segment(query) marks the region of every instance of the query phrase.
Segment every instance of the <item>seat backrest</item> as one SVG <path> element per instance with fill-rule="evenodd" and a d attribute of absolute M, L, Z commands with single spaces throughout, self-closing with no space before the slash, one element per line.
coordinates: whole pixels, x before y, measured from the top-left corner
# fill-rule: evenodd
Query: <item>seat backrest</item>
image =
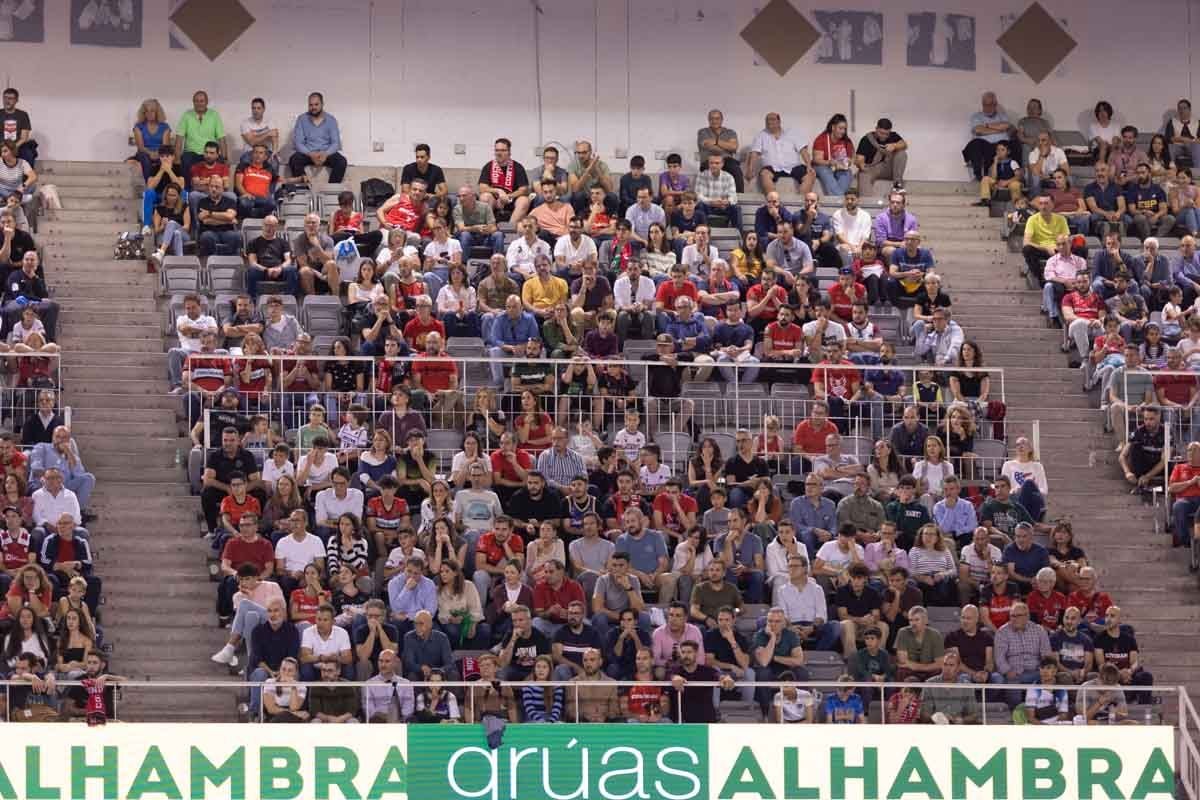
<path fill-rule="evenodd" d="M 299 310 L 298 305 L 294 297 L 290 295 L 280 295 L 285 313 L 299 317 Z M 265 311 L 268 299 L 272 296 L 264 294 L 259 297 L 257 305 L 258 310 L 265 315 Z"/>
<path fill-rule="evenodd" d="M 166 294 L 200 293 L 200 274 L 198 268 L 186 264 L 186 266 L 162 267 L 161 272 L 161 287 Z"/>
<path fill-rule="evenodd" d="M 691 437 L 685 433 L 661 431 L 654 435 L 654 443 L 658 445 L 661 450 L 662 461 L 671 467 L 673 474 L 678 475 L 681 470 L 686 471 L 686 464 L 689 456 L 691 445 Z"/>
<path fill-rule="evenodd" d="M 1056 144 L 1061 147 L 1079 147 L 1088 145 L 1087 139 L 1079 131 L 1073 130 L 1054 130 L 1052 135 Z"/>
<path fill-rule="evenodd" d="M 981 474 L 982 479 L 987 480 L 994 479 L 1000 472 L 1003 463 L 1007 458 L 1007 446 L 1005 442 L 994 439 L 985 439 L 975 438 L 974 447 L 975 460 Z"/>
<path fill-rule="evenodd" d="M 705 438 L 709 438 L 713 439 L 720 451 L 723 458 L 727 460 L 735 455 L 736 451 L 736 441 L 734 435 L 726 432 L 707 432 L 701 433 L 701 439 Z"/>

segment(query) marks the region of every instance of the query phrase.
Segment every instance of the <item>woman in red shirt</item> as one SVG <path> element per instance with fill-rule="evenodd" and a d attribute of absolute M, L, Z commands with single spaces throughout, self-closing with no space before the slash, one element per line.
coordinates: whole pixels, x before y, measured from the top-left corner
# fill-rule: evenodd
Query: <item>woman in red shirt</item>
<path fill-rule="evenodd" d="M 330 592 L 323 587 L 320 570 L 315 563 L 310 563 L 304 569 L 304 587 L 293 590 L 289 599 L 291 621 L 295 623 L 306 623 L 312 625 L 316 624 L 317 611 L 320 605 L 330 601 Z"/>
<path fill-rule="evenodd" d="M 533 456 L 551 445 L 553 420 L 547 413 L 539 410 L 537 397 L 530 391 L 526 390 L 520 395 L 521 411 L 514 424 L 520 448 Z"/>
<path fill-rule="evenodd" d="M 329 221 L 329 230 L 332 239 L 336 242 L 352 237 L 362 256 L 373 257 L 382 245 L 383 231 L 379 230 L 367 232 L 363 232 L 363 213 L 354 209 L 355 194 L 350 191 L 344 191 L 338 194 L 338 207 L 332 214 Z"/>
<path fill-rule="evenodd" d="M 854 152 L 854 145 L 847 135 L 848 122 L 846 116 L 839 113 L 833 115 L 827 123 L 824 132 L 815 139 L 812 150 L 813 162 L 816 174 L 821 184 L 823 192 L 828 195 L 842 196 L 851 187 L 853 174 L 851 168 Z"/>

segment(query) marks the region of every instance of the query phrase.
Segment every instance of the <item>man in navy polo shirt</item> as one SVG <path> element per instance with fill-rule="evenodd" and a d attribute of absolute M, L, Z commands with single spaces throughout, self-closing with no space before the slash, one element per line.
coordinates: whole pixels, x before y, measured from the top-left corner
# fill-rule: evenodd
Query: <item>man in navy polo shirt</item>
<path fill-rule="evenodd" d="M 1039 570 L 1050 565 L 1048 551 L 1041 545 L 1033 542 L 1033 525 L 1027 522 L 1017 523 L 1013 542 L 1003 549 L 1003 561 L 1008 567 L 1011 579 L 1017 582 L 1027 591 L 1032 588 L 1034 579 Z"/>
<path fill-rule="evenodd" d="M 1095 180 L 1084 188 L 1084 201 L 1090 213 L 1090 234 L 1102 239 L 1106 236 L 1110 225 L 1119 225 L 1126 211 L 1126 202 L 1120 187 L 1111 180 L 1109 165 L 1103 161 L 1095 165 Z"/>
<path fill-rule="evenodd" d="M 1151 172 L 1149 164 L 1144 163 L 1136 165 L 1136 182 L 1129 184 L 1126 191 L 1126 205 L 1130 215 L 1127 221 L 1134 235 L 1141 239 L 1149 237 L 1153 229 L 1160 237 L 1168 237 L 1176 225 L 1176 217 L 1170 214 L 1166 195 L 1161 186 L 1151 180 Z"/>

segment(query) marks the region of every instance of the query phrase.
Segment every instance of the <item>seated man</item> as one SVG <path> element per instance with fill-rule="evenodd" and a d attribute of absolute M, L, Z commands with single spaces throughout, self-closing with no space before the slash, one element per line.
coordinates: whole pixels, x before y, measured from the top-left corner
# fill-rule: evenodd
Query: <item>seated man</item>
<path fill-rule="evenodd" d="M 1068 340 L 1063 346 L 1065 352 L 1073 342 L 1077 354 L 1070 357 L 1069 364 L 1070 368 L 1078 368 L 1091 351 L 1092 340 L 1104 330 L 1102 321 L 1107 313 L 1107 307 L 1102 297 L 1091 290 L 1091 282 L 1085 273 L 1076 278 L 1074 290 L 1064 297 L 1061 306 L 1061 319 L 1066 328 Z"/>
<path fill-rule="evenodd" d="M 1016 139 L 1016 129 L 1009 121 L 1005 112 L 999 107 L 997 98 L 994 92 L 988 91 L 983 94 L 981 102 L 982 109 L 972 114 L 970 120 L 972 138 L 963 149 L 962 154 L 964 161 L 972 169 L 975 180 L 981 180 L 994 156 L 997 144 L 1001 142 L 1009 142 Z M 1019 144 L 1015 154 L 1019 155 Z"/>
<path fill-rule="evenodd" d="M 38 250 L 30 250 L 24 253 L 19 270 L 10 271 L 6 279 L 2 298 L 3 332 L 5 337 L 11 331 L 26 308 L 32 307 L 41 320 L 46 332 L 46 339 L 52 342 L 56 340 L 57 318 L 60 304 L 50 299 L 50 293 L 40 269 L 40 256 Z"/>
<path fill-rule="evenodd" d="M 515 226 L 527 215 L 531 207 L 530 184 L 524 166 L 511 158 L 511 140 L 499 137 L 494 144 L 494 159 L 482 167 L 478 181 L 479 200 L 493 208 L 497 220 L 510 220 Z"/>
<path fill-rule="evenodd" d="M 53 430 L 51 444 L 38 444 L 34 447 L 30 461 L 30 477 L 29 490 L 33 491 L 40 487 L 43 473 L 51 469 L 56 469 L 62 474 L 64 485 L 76 495 L 83 514 L 90 515 L 89 506 L 90 497 L 96 483 L 96 477 L 86 470 L 82 463 L 77 443 L 72 437 L 69 429 L 61 425 Z"/>
<path fill-rule="evenodd" d="M 891 304 L 902 307 L 916 303 L 923 287 L 923 279 L 934 267 L 935 263 L 933 255 L 929 249 L 921 247 L 921 236 L 918 230 L 909 230 L 903 234 L 903 247 L 894 249 L 887 260 L 889 264 L 889 276 L 885 287 Z"/>
<path fill-rule="evenodd" d="M 537 221 L 541 238 L 553 247 L 557 239 L 567 234 L 570 222 L 575 215 L 572 206 L 559 200 L 557 183 L 552 179 L 543 179 L 538 186 L 542 202 L 530 212 L 530 217 Z"/>
<path fill-rule="evenodd" d="M 1131 125 L 1126 125 L 1121 128 L 1120 139 L 1116 146 L 1110 149 L 1108 162 L 1109 170 L 1115 183 L 1124 190 L 1130 187 L 1136 181 L 1136 169 L 1139 165 L 1148 163 L 1148 155 L 1137 147 L 1138 128 Z"/>
<path fill-rule="evenodd" d="M 1084 187 L 1084 200 L 1090 215 L 1090 234 L 1101 238 L 1106 237 L 1110 229 L 1114 227 L 1119 231 L 1126 214 L 1126 202 L 1122 188 L 1112 181 L 1108 163 L 1101 161 L 1095 165 L 1095 180 Z"/>
<path fill-rule="evenodd" d="M 707 168 L 696 177 L 695 190 L 700 208 L 710 220 L 715 213 L 726 218 L 730 227 L 741 230 L 741 219 L 740 210 L 737 204 L 737 191 L 733 176 L 722 170 L 723 160 L 720 156 L 712 155 L 707 158 Z"/>
<path fill-rule="evenodd" d="M 469 185 L 464 185 L 458 189 L 458 201 L 453 208 L 453 217 L 454 233 L 458 238 L 465 257 L 469 257 L 474 246 L 488 247 L 493 255 L 503 252 L 503 234 L 499 232 L 491 204 L 479 202 L 475 188 Z"/>
<path fill-rule="evenodd" d="M 1031 149 L 1027 159 L 1029 170 L 1029 183 L 1031 191 L 1042 193 L 1048 193 L 1054 186 L 1053 173 L 1061 168 L 1069 169 L 1067 158 L 1063 149 L 1054 144 L 1049 130 L 1042 130 L 1037 135 L 1036 145 Z"/>
<path fill-rule="evenodd" d="M 858 192 L 868 195 L 872 193 L 875 181 L 879 179 L 891 180 L 894 188 L 903 189 L 908 155 L 908 143 L 903 137 L 893 130 L 893 122 L 887 118 L 880 118 L 877 122 L 875 128 L 861 138 L 856 149 L 855 160 L 858 170 Z"/>
<path fill-rule="evenodd" d="M 1175 228 L 1177 218 L 1171 214 L 1165 191 L 1158 183 L 1152 180 L 1150 165 L 1146 163 L 1139 163 L 1135 171 L 1135 180 L 1130 182 L 1126 189 L 1126 203 L 1129 216 L 1129 229 L 1132 235 L 1143 240 L 1155 233 L 1159 237 L 1169 236 Z"/>
<path fill-rule="evenodd" d="M 816 650 L 836 650 L 842 641 L 842 623 L 829 620 L 826 597 L 823 588 L 809 575 L 809 562 L 803 555 L 795 554 L 788 557 L 788 581 L 776 587 L 774 594 L 774 604 L 783 608 L 790 625 L 800 638 L 803 645 Z"/>
<path fill-rule="evenodd" d="M 1134 492 L 1146 493 L 1162 474 L 1166 464 L 1165 443 L 1165 430 L 1161 423 L 1161 410 L 1152 406 L 1148 406 L 1141 409 L 1142 422 L 1133 432 L 1120 451 L 1119 462 L 1126 481 L 1135 487 Z"/>
<path fill-rule="evenodd" d="M 78 577 L 86 581 L 84 600 L 93 617 L 97 613 L 102 586 L 101 579 L 93 573 L 93 557 L 89 539 L 81 534 L 85 532 L 77 527 L 75 518 L 69 513 L 64 513 L 57 519 L 54 532 L 44 539 L 38 557 L 38 561 L 53 584 L 55 597 L 65 596 L 69 584 Z"/>
<path fill-rule="evenodd" d="M 212 177 L 217 176 L 222 179 L 224 195 L 236 203 L 237 197 L 233 191 L 233 179 L 228 166 L 221 158 L 221 142 L 211 141 L 205 144 L 202 157 L 187 167 L 186 181 L 189 190 L 186 194 L 194 226 L 197 219 L 199 201 L 205 197 Z M 165 184 L 161 182 L 157 184 L 158 200 L 162 199 Z"/>
<path fill-rule="evenodd" d="M 271 281 L 283 281 L 286 285 L 288 294 L 294 296 L 299 295 L 299 271 L 292 261 L 291 248 L 286 236 L 280 235 L 280 226 L 278 218 L 271 213 L 264 218 L 262 232 L 247 245 L 246 252 L 245 282 L 248 294 L 254 302 L 258 301 L 258 284 L 264 280 Z"/>
<path fill-rule="evenodd" d="M 304 294 L 316 294 L 318 279 L 330 294 L 337 295 L 341 282 L 340 271 L 333 254 L 335 244 L 331 237 L 320 231 L 321 219 L 315 212 L 306 215 L 304 219 L 304 228 L 293 240 L 291 250 L 297 266 L 299 284 Z"/>
<path fill-rule="evenodd" d="M 606 198 L 610 203 L 615 201 L 613 180 L 607 164 L 599 157 L 591 143 L 585 140 L 580 140 L 575 143 L 575 157 L 568 170 L 568 186 L 571 193 L 571 203 L 577 214 L 584 214 L 588 209 L 591 189 L 596 186 L 603 188 Z"/>
<path fill-rule="evenodd" d="M 324 112 L 324 102 L 322 93 L 314 92 L 308 96 L 308 112 L 297 117 L 293 132 L 293 143 L 295 151 L 289 160 L 289 169 L 292 175 L 298 177 L 305 174 L 306 166 L 329 167 L 329 183 L 342 184 L 348 162 L 340 152 L 342 146 L 338 122 L 333 116 Z"/>
<path fill-rule="evenodd" d="M 952 366 L 958 363 L 959 354 L 964 340 L 964 333 L 958 323 L 950 318 L 950 310 L 946 308 L 935 308 L 932 313 L 932 326 L 915 344 L 914 355 L 923 361 L 940 366 Z"/>
<path fill-rule="evenodd" d="M 1093 636 L 1095 664 L 1101 666 L 1114 665 L 1119 670 L 1119 683 L 1123 686 L 1150 686 L 1154 683 L 1152 674 L 1143 668 L 1140 662 L 1138 645 L 1131 625 L 1122 625 L 1122 615 L 1120 607 L 1113 605 L 1108 607 L 1103 628 Z M 1134 694 L 1135 702 L 1149 702 L 1149 693 L 1138 693 Z"/>
<path fill-rule="evenodd" d="M 263 218 L 275 211 L 274 187 L 278 177 L 273 167 L 268 162 L 268 153 L 266 145 L 260 144 L 253 148 L 250 161 L 237 169 L 234 181 L 238 199 L 238 209 L 240 218 Z"/>
<path fill-rule="evenodd" d="M 38 143 L 31 138 L 31 123 L 28 113 L 18 108 L 19 92 L 16 88 L 9 87 L 4 90 L 2 98 L 3 106 L 0 112 L 0 131 L 4 141 L 11 144 L 15 149 L 15 156 L 34 167 L 38 153 Z"/>
<path fill-rule="evenodd" d="M 398 192 L 390 198 L 377 210 L 376 215 L 381 228 L 386 231 L 398 229 L 406 232 L 406 240 L 409 245 L 418 246 L 422 240 L 430 240 L 432 236 L 431 224 L 432 214 L 429 209 L 426 183 L 421 178 L 414 178 L 406 191 Z"/>
<path fill-rule="evenodd" d="M 905 235 L 910 231 L 915 231 L 919 227 L 917 217 L 907 210 L 907 195 L 902 192 L 893 191 L 888 197 L 888 208 L 875 217 L 872 226 L 875 243 L 883 260 L 890 263 L 893 251 L 904 246 Z"/>
<path fill-rule="evenodd" d="M 419 143 L 414 147 L 414 161 L 407 164 L 402 168 L 400 178 L 400 191 L 405 191 L 415 179 L 419 179 L 423 181 L 435 197 L 440 198 L 448 196 L 448 188 L 444 172 L 441 167 L 431 162 L 430 158 L 431 154 L 429 144 Z"/>
<path fill-rule="evenodd" d="M 1061 234 L 1056 237 L 1056 252 L 1045 262 L 1043 276 L 1045 281 L 1042 291 L 1042 311 L 1047 314 L 1050 322 L 1054 327 L 1061 328 L 1060 308 L 1064 297 L 1074 289 L 1080 276 L 1087 278 L 1087 264 L 1084 259 L 1072 253 L 1071 237 L 1065 234 Z M 1103 280 L 1098 276 L 1097 281 Z"/>
<path fill-rule="evenodd" d="M 198 232 L 199 252 L 200 258 L 206 258 L 223 250 L 225 254 L 236 253 L 240 250 L 242 238 L 236 226 L 237 218 L 236 201 L 228 197 L 223 179 L 214 174 L 208 180 L 208 193 L 199 200 L 196 221 Z"/>
<path fill-rule="evenodd" d="M 447 681 L 458 681 L 459 675 L 449 639 L 443 632 L 434 628 L 432 612 L 421 610 L 413 617 L 413 628 L 404 635 L 402 648 L 404 677 L 412 681 L 425 682 L 434 670 L 440 670 Z"/>
<path fill-rule="evenodd" d="M 783 129 L 780 115 L 776 112 L 770 112 L 765 116 L 765 128 L 757 134 L 752 142 L 747 164 L 747 173 L 756 175 L 762 193 L 768 196 L 775 191 L 777 180 L 787 177 L 793 180 L 795 191 L 802 194 L 810 192 L 816 174 L 810 170 L 810 159 L 807 147 L 790 132 Z"/>

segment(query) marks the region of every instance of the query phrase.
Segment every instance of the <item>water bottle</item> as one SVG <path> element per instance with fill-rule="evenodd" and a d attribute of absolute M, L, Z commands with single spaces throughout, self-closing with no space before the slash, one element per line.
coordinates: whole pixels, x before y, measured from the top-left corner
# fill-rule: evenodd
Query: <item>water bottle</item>
<path fill-rule="evenodd" d="M 177 469 L 183 466 L 184 460 L 183 452 L 182 448 L 177 448 L 175 452 L 174 460 L 174 464 Z"/>

